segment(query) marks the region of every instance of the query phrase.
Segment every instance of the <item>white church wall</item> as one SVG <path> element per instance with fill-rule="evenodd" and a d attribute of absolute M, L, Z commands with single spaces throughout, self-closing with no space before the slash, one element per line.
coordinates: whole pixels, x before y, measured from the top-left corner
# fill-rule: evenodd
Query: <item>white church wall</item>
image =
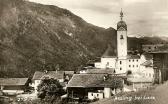
<path fill-rule="evenodd" d="M 96 62 L 95 65 L 96 68 L 115 68 L 116 66 L 116 58 L 110 58 L 112 57 L 107 58 L 103 58 L 105 57 L 101 58 L 101 62 Z"/>
<path fill-rule="evenodd" d="M 101 58 L 101 67 L 104 68 L 115 68 L 116 66 L 116 58 Z"/>
<path fill-rule="evenodd" d="M 127 54 L 127 31 L 123 30 L 122 31 L 118 30 L 117 33 L 117 48 L 118 56 L 119 58 L 124 57 L 126 58 Z M 121 38 L 122 37 L 124 38 Z"/>
<path fill-rule="evenodd" d="M 116 74 L 120 74 L 128 72 L 127 71 L 127 60 L 125 59 L 118 59 L 117 64 L 116 70 Z"/>

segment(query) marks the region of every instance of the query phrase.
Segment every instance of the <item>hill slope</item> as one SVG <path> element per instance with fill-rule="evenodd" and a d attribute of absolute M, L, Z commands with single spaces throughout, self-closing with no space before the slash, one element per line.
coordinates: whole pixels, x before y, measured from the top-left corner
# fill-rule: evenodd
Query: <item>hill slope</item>
<path fill-rule="evenodd" d="M 45 70 L 43 69 L 51 70 L 55 70 L 59 68 L 61 70 L 77 70 L 91 59 L 93 59 L 102 55 L 108 46 L 109 44 L 113 50 L 113 54 L 116 55 L 116 30 L 112 28 L 105 29 L 105 28 L 98 27 L 88 23 L 81 18 L 75 15 L 69 11 L 65 9 L 60 8 L 56 6 L 38 4 L 30 2 L 23 0 L 0 0 L 0 77 L 23 77 L 32 76 L 36 70 Z M 157 43 L 164 42 L 158 38 L 128 38 L 128 49 L 137 49 L 141 50 L 141 45 L 145 43 Z"/>
<path fill-rule="evenodd" d="M 94 57 L 99 56 L 103 53 L 106 48 L 108 44 L 111 44 L 113 48 L 115 48 L 116 42 L 116 31 L 112 28 L 106 29 L 91 25 L 69 11 L 55 6 L 48 6 L 29 2 L 21 0 L 1 0 L 0 3 L 0 73 L 0 77 L 25 77 L 33 74 L 35 70 L 42 70 L 44 69 L 55 70 L 59 64 L 60 70 L 77 70 L 80 65 L 84 65 L 90 58 Z"/>

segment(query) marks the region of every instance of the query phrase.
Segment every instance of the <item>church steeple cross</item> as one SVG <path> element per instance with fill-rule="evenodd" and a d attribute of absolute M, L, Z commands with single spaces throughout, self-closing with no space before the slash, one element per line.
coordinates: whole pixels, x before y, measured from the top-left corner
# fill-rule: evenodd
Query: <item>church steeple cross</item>
<path fill-rule="evenodd" d="M 123 16 L 122 7 L 121 10 L 120 14 L 121 22 L 123 20 Z"/>

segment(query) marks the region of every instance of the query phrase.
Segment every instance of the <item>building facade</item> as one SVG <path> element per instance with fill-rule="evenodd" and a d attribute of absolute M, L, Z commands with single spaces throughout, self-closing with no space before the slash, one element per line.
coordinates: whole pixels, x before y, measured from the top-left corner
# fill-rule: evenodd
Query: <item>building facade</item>
<path fill-rule="evenodd" d="M 107 50 L 105 52 L 102 56 L 101 58 L 101 62 L 96 62 L 94 66 L 97 68 L 104 69 L 106 68 L 113 69 L 115 74 L 125 74 L 129 71 L 132 71 L 130 72 L 135 73 L 139 71 L 141 61 L 140 59 L 140 55 L 136 55 L 128 54 L 127 43 L 127 25 L 125 21 L 123 21 L 123 13 L 121 10 L 120 16 L 120 20 L 117 24 L 117 54 L 115 57 L 112 53 L 111 55 L 112 52 L 111 48 L 108 46 Z"/>
<path fill-rule="evenodd" d="M 0 78 L 0 85 L 1 91 L 7 95 L 13 95 L 20 94 L 24 93 L 24 92 L 28 86 L 29 85 L 28 78 Z"/>

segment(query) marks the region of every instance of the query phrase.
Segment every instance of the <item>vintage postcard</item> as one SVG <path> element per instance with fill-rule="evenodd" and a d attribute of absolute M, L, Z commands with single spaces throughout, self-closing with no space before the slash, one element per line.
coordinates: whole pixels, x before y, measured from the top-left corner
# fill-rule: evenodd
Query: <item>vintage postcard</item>
<path fill-rule="evenodd" d="M 0 104 L 168 104 L 168 18 L 168 0 L 0 0 Z"/>

